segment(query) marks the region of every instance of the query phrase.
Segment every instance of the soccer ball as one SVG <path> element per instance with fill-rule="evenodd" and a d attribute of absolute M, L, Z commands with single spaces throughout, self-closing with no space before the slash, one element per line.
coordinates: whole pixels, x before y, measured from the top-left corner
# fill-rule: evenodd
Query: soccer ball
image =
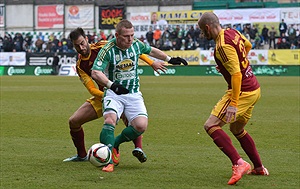
<path fill-rule="evenodd" d="M 111 151 L 108 146 L 105 145 L 101 143 L 97 143 L 93 145 L 92 145 L 88 151 L 88 159 L 90 163 L 97 167 L 100 167 L 106 165 L 110 162 L 111 158 Z"/>

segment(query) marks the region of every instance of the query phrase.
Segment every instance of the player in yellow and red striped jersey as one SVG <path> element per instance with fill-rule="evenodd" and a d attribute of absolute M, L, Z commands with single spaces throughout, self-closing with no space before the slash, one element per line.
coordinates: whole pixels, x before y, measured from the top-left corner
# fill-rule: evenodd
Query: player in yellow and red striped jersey
<path fill-rule="evenodd" d="M 77 28 L 70 33 L 70 38 L 76 50 L 79 54 L 79 58 L 76 65 L 77 74 L 84 85 L 92 96 L 92 97 L 85 102 L 69 119 L 70 134 L 72 138 L 73 143 L 77 150 L 77 155 L 67 158 L 63 160 L 64 162 L 73 161 L 87 161 L 87 153 L 85 147 L 84 136 L 84 132 L 82 126 L 83 124 L 96 119 L 102 117 L 102 105 L 103 87 L 100 85 L 96 85 L 91 77 L 91 69 L 100 49 L 106 44 L 106 41 L 101 41 L 93 44 L 89 44 L 86 36 L 82 28 Z M 134 140 L 135 148 L 132 153 L 142 163 L 147 160 L 146 154 L 142 150 L 142 136 L 141 136 Z M 160 70 L 164 72 L 167 69 L 164 62 L 153 61 L 144 54 L 139 57 L 147 63 L 156 71 Z M 128 122 L 125 116 L 122 116 L 122 120 L 126 126 Z"/>
<path fill-rule="evenodd" d="M 198 24 L 205 36 L 209 40 L 214 40 L 216 44 L 214 55 L 218 70 L 223 76 L 228 85 L 228 89 L 225 94 L 213 109 L 204 126 L 205 130 L 214 141 L 215 144 L 222 150 L 224 154 L 228 156 L 232 163 L 232 169 L 233 173 L 228 183 L 230 185 L 236 184 L 241 179 L 244 174 L 249 173 L 260 175 L 269 175 L 268 170 L 264 167 L 262 163 L 254 142 L 252 138 L 244 128 L 251 117 L 254 106 L 260 98 L 261 94 L 260 90 L 260 86 L 254 74 L 247 58 L 247 56 L 252 46 L 250 42 L 240 33 L 236 30 L 232 29 L 225 30 L 221 28 L 218 17 L 213 12 L 207 12 L 202 15 L 198 22 Z M 251 172 L 251 165 L 242 159 L 233 145 L 230 138 L 221 128 L 227 123 L 230 123 L 230 130 L 240 143 L 243 149 L 254 165 L 254 168 Z"/>

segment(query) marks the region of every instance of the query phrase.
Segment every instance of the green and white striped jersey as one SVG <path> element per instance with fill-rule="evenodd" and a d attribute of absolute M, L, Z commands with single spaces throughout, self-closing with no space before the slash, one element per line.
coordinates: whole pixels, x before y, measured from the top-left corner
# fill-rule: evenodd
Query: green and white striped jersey
<path fill-rule="evenodd" d="M 116 38 L 112 39 L 100 50 L 92 68 L 92 70 L 96 70 L 103 71 L 110 81 L 117 82 L 121 84 L 130 91 L 128 93 L 135 93 L 139 91 L 139 77 L 137 72 L 138 66 L 138 59 L 141 54 L 149 54 L 151 50 L 150 46 L 142 42 L 137 39 L 134 40 L 130 48 L 126 49 L 127 50 L 122 50 L 116 46 Z"/>

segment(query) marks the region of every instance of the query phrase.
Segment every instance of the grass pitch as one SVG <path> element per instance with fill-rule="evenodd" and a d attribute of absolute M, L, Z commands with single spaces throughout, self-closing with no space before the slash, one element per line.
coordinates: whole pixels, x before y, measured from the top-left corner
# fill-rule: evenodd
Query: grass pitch
<path fill-rule="evenodd" d="M 226 84 L 222 77 L 197 77 L 165 76 L 157 77 L 141 76 L 141 87 L 149 115 L 149 126 L 143 137 L 143 147 L 148 157 L 148 161 L 142 164 L 130 153 L 134 149 L 132 142 L 121 144 L 121 161 L 113 173 L 105 173 L 88 162 L 75 163 L 71 162 L 62 162 L 62 160 L 76 153 L 69 134 L 68 119 L 72 114 L 90 95 L 80 82 L 77 77 L 34 76 L 0 76 L 1 91 L 0 162 L 1 167 L 0 188 L 7 189 L 38 189 L 42 188 L 53 189 L 79 189 L 83 188 L 94 189 L 116 189 L 120 188 L 129 189 L 202 189 L 231 188 L 264 189 L 268 188 L 277 189 L 299 189 L 299 143 L 299 95 L 300 77 L 258 77 L 262 88 L 262 98 L 255 108 L 251 119 L 246 129 L 251 134 L 255 141 L 263 162 L 270 172 L 269 177 L 245 175 L 235 186 L 228 186 L 227 182 L 231 175 L 231 164 L 229 160 L 215 145 L 203 129 L 203 125 L 214 105 L 223 94 L 226 89 Z M 84 124 L 86 148 L 99 141 L 99 133 L 102 127 L 103 118 Z M 234 144 L 244 159 L 249 161 L 236 139 L 230 134 Z M 125 126 L 120 122 L 114 133 L 119 134 Z M 228 126 L 224 126 L 224 130 L 229 133 Z"/>

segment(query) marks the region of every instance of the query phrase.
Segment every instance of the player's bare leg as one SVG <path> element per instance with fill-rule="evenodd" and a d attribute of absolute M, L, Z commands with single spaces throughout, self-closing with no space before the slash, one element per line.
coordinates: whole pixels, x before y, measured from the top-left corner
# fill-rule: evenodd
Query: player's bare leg
<path fill-rule="evenodd" d="M 77 155 L 71 157 L 64 160 L 62 161 L 86 161 L 87 151 L 86 153 L 84 138 L 84 132 L 82 126 L 83 124 L 96 119 L 98 118 L 97 114 L 93 107 L 89 102 L 85 102 L 69 119 L 70 134 L 72 138 L 73 143 L 77 150 Z"/>

